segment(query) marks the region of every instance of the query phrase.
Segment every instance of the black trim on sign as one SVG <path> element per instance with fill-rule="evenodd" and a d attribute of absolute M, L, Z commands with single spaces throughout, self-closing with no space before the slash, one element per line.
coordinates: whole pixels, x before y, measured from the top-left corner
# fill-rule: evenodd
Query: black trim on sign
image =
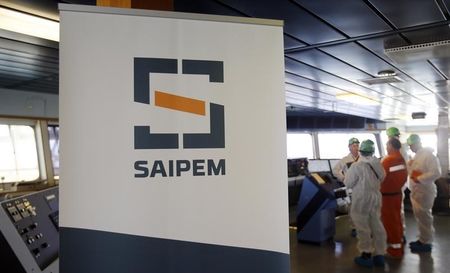
<path fill-rule="evenodd" d="M 289 254 L 269 251 L 199 243 L 147 237 L 84 229 L 60 227 L 60 272 L 69 273 L 123 273 L 127 272 L 138 273 L 189 273 L 193 272 L 198 273 L 288 273 L 290 268 L 289 259 Z"/>

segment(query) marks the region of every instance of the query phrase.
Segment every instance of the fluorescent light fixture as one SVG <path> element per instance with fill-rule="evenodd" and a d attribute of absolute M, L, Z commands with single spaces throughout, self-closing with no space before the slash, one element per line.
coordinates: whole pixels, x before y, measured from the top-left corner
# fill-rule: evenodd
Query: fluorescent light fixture
<path fill-rule="evenodd" d="M 10 31 L 28 35 L 41 38 L 55 41 L 59 41 L 59 23 L 51 20 L 35 16 L 12 10 L 0 7 L 0 28 Z"/>
<path fill-rule="evenodd" d="M 364 96 L 351 93 L 339 93 L 341 94 L 336 94 L 336 99 L 341 100 L 343 100 L 354 104 L 365 105 L 378 105 L 381 103 L 380 102 L 372 98 Z"/>

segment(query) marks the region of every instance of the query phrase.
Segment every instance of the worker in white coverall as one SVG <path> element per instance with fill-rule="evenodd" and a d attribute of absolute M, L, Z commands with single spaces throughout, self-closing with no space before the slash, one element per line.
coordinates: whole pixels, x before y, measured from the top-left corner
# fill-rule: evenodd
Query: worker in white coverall
<path fill-rule="evenodd" d="M 384 266 L 384 255 L 387 247 L 386 240 L 386 233 L 380 218 L 381 214 L 381 206 L 382 198 L 380 190 L 380 186 L 385 176 L 385 172 L 379 160 L 373 156 L 374 150 L 374 143 L 370 140 L 366 140 L 361 143 L 359 150 L 361 155 L 359 160 L 351 165 L 344 179 L 344 184 L 352 190 L 352 202 L 350 215 L 357 231 L 358 244 L 357 246 L 362 255 L 355 258 L 354 262 L 359 265 L 367 267 L 378 266 Z"/>
<path fill-rule="evenodd" d="M 358 139 L 354 137 L 353 137 L 349 139 L 348 144 L 348 148 L 350 153 L 338 161 L 332 170 L 333 175 L 337 178 L 338 181 L 343 182 L 346 174 L 351 165 L 359 159 L 359 145 L 360 143 Z M 352 237 L 356 237 L 356 230 L 352 222 L 350 220 L 350 224 L 351 232 Z"/>
<path fill-rule="evenodd" d="M 332 172 L 335 177 L 340 181 L 343 182 L 345 177 L 346 172 L 347 172 L 349 167 L 355 162 L 358 161 L 359 155 L 359 147 L 360 141 L 356 138 L 353 137 L 349 139 L 348 145 L 349 151 L 350 153 L 337 162 L 335 166 L 333 167 Z"/>
<path fill-rule="evenodd" d="M 432 209 L 437 192 L 435 180 L 439 178 L 441 174 L 441 170 L 439 161 L 437 157 L 433 155 L 433 150 L 429 148 L 423 148 L 419 135 L 412 134 L 408 137 L 407 142 L 411 149 L 415 154 L 412 160 L 408 161 L 409 186 L 411 193 L 410 197 L 414 215 L 418 225 L 419 233 L 418 240 L 410 243 L 411 252 L 430 252 L 432 247 L 431 243 L 432 243 L 434 233 Z"/>

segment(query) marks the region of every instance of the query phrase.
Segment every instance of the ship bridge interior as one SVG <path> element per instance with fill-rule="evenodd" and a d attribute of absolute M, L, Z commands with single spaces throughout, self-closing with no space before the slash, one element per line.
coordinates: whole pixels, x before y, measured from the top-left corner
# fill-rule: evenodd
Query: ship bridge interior
<path fill-rule="evenodd" d="M 228 0 L 200 0 L 194 1 L 174 0 L 174 11 L 248 17 L 284 20 L 285 85 L 287 114 L 295 116 L 328 115 L 342 114 L 407 125 L 438 124 L 439 116 L 448 115 L 450 69 L 448 63 L 450 57 L 449 0 L 407 0 L 390 1 L 378 0 L 316 1 L 300 0 L 264 1 L 250 0 L 246 1 Z M 0 89 L 58 94 L 58 40 L 45 39 L 0 29 Z M 5 0 L 0 3 L 2 13 L 13 10 L 58 22 L 58 3 L 96 5 L 94 0 L 50 1 Z"/>
<path fill-rule="evenodd" d="M 449 169 L 450 36 L 450 0 L 207 0 L 173 0 L 173 11 L 178 12 L 283 20 L 284 56 L 284 81 L 287 133 L 308 133 L 312 160 L 327 160 L 326 167 L 331 169 L 331 163 L 339 160 L 335 157 L 321 158 L 318 139 L 321 133 L 375 133 L 379 151 L 377 157 L 383 156 L 384 138 L 380 136 L 388 127 L 395 126 L 401 130 L 404 143 L 408 134 L 425 132 L 435 134 L 437 153 L 445 176 Z M 1 0 L 0 5 L 0 119 L 43 119 L 50 132 L 59 133 L 58 120 L 59 68 L 59 17 L 58 4 L 96 5 L 99 0 Z M 299 244 L 296 239 L 295 211 L 299 192 L 290 191 L 289 195 L 295 195 L 290 210 L 290 254 L 291 272 L 362 272 L 353 262 L 353 257 L 358 254 L 356 238 L 350 236 L 350 224 L 347 215 L 336 218 L 336 237 L 323 245 Z M 407 252 L 402 260 L 389 260 L 383 272 L 445 272 L 450 266 L 448 255 L 450 245 L 447 241 L 449 225 L 450 178 L 444 181 L 446 209 L 435 215 L 436 243 L 432 253 L 418 254 Z M 57 32 L 52 35 L 17 30 L 16 15 L 36 18 Z M 406 207 L 407 242 L 415 240 L 416 224 L 410 207 Z M 49 166 L 39 168 L 50 172 L 44 184 L 55 186 L 59 184 L 59 175 Z M 19 182 L 19 189 L 30 191 L 42 189 L 42 185 L 25 184 L 22 189 Z M 17 183 L 0 183 L 3 187 L 17 187 Z M 36 24 L 33 30 L 42 28 Z M 44 156 L 51 157 L 51 151 Z M 247 111 L 252 111 L 250 103 Z"/>

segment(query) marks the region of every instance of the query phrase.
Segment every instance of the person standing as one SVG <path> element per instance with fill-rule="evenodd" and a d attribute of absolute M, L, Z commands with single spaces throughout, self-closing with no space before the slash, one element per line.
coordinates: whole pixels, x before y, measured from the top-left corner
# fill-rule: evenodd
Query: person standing
<path fill-rule="evenodd" d="M 405 244 L 406 242 L 405 229 L 406 231 L 406 224 L 404 210 L 404 205 L 405 191 L 407 188 L 407 183 L 405 183 L 401 191 L 402 197 L 400 213 L 401 213 L 401 218 L 403 230 L 403 234 L 402 243 Z M 386 130 L 386 135 L 387 135 L 389 139 L 394 138 L 399 140 L 400 142 L 400 132 L 398 128 L 396 127 L 391 127 Z M 400 153 L 402 156 L 405 162 L 408 162 L 409 158 L 407 153 L 408 147 L 406 143 L 405 144 L 401 144 Z"/>
<path fill-rule="evenodd" d="M 348 142 L 348 146 L 350 153 L 344 157 L 336 163 L 332 170 L 333 175 L 341 182 L 343 182 L 345 177 L 345 175 L 350 166 L 359 159 L 359 146 L 360 142 L 357 138 L 351 137 Z"/>
<path fill-rule="evenodd" d="M 403 244 L 403 236 L 404 232 L 401 214 L 403 197 L 402 190 L 407 180 L 408 174 L 405 161 L 400 152 L 401 144 L 399 140 L 395 138 L 390 138 L 386 145 L 388 156 L 382 159 L 382 165 L 387 175 L 381 185 L 382 202 L 381 215 L 382 221 L 387 234 L 387 241 L 388 245 L 387 252 L 391 257 L 400 258 L 404 255 Z"/>
<path fill-rule="evenodd" d="M 336 177 L 339 182 L 343 182 L 346 174 L 351 165 L 359 159 L 359 145 L 360 143 L 358 139 L 354 137 L 351 137 L 348 142 L 349 154 L 338 161 L 332 170 L 333 175 Z M 353 224 L 350 219 L 351 237 L 356 237 L 356 230 Z"/>
<path fill-rule="evenodd" d="M 432 209 L 437 192 L 435 180 L 439 178 L 441 174 L 441 169 L 439 161 L 437 157 L 433 155 L 432 149 L 422 147 L 421 138 L 416 134 L 412 134 L 408 137 L 407 142 L 411 149 L 415 154 L 412 160 L 408 162 L 408 169 L 410 182 L 409 187 L 411 191 L 411 202 L 415 218 L 418 225 L 419 235 L 417 241 L 412 242 L 409 244 L 412 252 L 430 252 L 432 248 L 432 244 L 434 232 Z"/>
<path fill-rule="evenodd" d="M 361 154 L 360 159 L 351 166 L 346 175 L 344 180 L 344 184 L 353 191 L 350 215 L 357 231 L 358 245 L 357 245 L 361 255 L 355 258 L 354 261 L 358 265 L 366 267 L 379 266 L 384 266 L 384 256 L 386 248 L 386 233 L 380 218 L 381 210 L 381 198 L 380 185 L 385 176 L 384 170 L 379 160 L 373 156 L 374 150 L 374 142 L 370 140 L 366 140 L 362 142 L 359 150 Z M 371 255 L 374 250 L 374 256 Z"/>
<path fill-rule="evenodd" d="M 395 127 L 391 127 L 386 130 L 386 134 L 390 140 L 390 138 L 395 138 L 399 140 L 400 140 L 400 134 L 401 136 L 399 129 Z M 400 153 L 406 162 L 408 161 L 408 156 L 407 152 L 408 148 L 407 144 L 402 144 L 400 149 Z"/>

